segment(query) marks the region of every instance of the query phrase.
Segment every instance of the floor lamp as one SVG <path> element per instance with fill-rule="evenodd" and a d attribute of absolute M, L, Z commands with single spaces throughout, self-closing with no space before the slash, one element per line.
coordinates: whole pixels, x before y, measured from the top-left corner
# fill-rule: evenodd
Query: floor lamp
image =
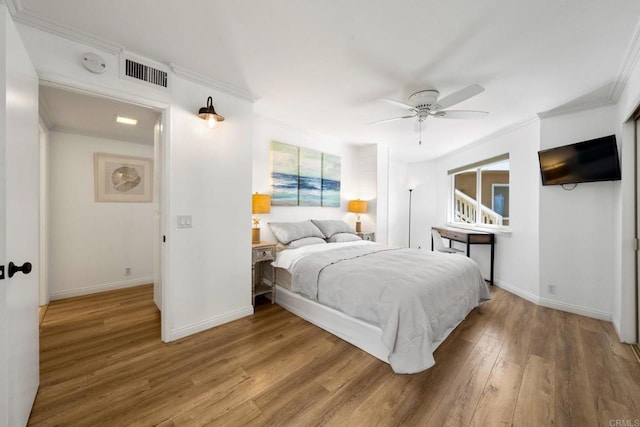
<path fill-rule="evenodd" d="M 408 228 L 408 246 L 410 249 L 411 245 L 411 216 L 412 198 L 412 194 L 413 188 L 409 188 L 409 209 Z"/>

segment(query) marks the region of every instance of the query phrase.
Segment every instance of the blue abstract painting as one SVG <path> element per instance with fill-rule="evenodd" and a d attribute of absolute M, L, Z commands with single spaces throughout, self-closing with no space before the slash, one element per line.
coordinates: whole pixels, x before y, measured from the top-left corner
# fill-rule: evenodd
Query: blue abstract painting
<path fill-rule="evenodd" d="M 322 156 L 322 198 L 321 205 L 327 207 L 340 207 L 340 193 L 341 179 L 340 175 L 341 171 L 341 162 L 340 157 L 334 155 L 323 153 Z"/>
<path fill-rule="evenodd" d="M 298 158 L 299 147 L 275 141 L 271 141 L 272 184 L 272 191 L 271 204 L 274 206 L 298 206 L 298 171 L 299 167 Z"/>
<path fill-rule="evenodd" d="M 321 206 L 322 174 L 322 153 L 317 151 L 301 147 L 299 149 L 299 166 L 298 189 L 298 204 L 301 206 Z"/>
<path fill-rule="evenodd" d="M 271 141 L 271 164 L 272 190 L 271 205 L 276 206 L 311 206 L 340 207 L 340 172 L 341 164 L 340 157 L 310 149 L 280 142 Z"/>

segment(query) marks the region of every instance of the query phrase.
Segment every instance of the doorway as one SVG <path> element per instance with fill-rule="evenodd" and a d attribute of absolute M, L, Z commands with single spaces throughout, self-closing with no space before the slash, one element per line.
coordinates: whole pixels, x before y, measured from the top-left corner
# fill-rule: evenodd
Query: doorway
<path fill-rule="evenodd" d="M 45 243 L 41 248 L 41 304 L 60 299 L 154 283 L 154 301 L 161 312 L 162 308 L 161 194 L 162 140 L 163 110 L 49 84 L 41 84 L 39 89 L 41 128 L 41 176 L 45 178 L 41 193 L 41 211 L 45 218 L 39 225 Z"/>

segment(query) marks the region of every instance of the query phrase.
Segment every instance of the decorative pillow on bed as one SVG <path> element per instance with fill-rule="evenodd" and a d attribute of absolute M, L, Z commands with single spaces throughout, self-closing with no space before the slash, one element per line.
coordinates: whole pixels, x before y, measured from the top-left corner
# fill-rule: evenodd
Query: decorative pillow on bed
<path fill-rule="evenodd" d="M 279 242 L 284 244 L 288 244 L 293 241 L 308 237 L 314 237 L 323 238 L 325 237 L 318 227 L 317 227 L 309 220 L 305 221 L 297 222 L 269 222 L 269 225 L 274 235 Z"/>
<path fill-rule="evenodd" d="M 287 249 L 293 249 L 305 246 L 319 244 L 327 244 L 326 240 L 318 237 L 304 237 L 306 238 L 299 239 L 292 241 L 284 247 Z"/>
<path fill-rule="evenodd" d="M 331 243 L 342 242 L 346 242 L 362 240 L 361 237 L 358 236 L 354 234 L 348 233 L 336 233 L 328 239 L 328 242 Z"/>
<path fill-rule="evenodd" d="M 330 238 L 334 235 L 338 233 L 346 233 L 355 234 L 355 230 L 348 224 L 344 221 L 340 220 L 311 220 L 321 231 L 326 237 L 326 238 Z"/>

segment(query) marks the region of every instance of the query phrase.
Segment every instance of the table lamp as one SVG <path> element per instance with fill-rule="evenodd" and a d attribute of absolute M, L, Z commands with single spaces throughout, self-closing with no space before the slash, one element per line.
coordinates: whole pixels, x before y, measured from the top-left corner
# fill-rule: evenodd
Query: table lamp
<path fill-rule="evenodd" d="M 252 212 L 254 215 L 253 219 L 252 238 L 252 243 L 259 243 L 261 239 L 260 237 L 259 218 L 256 214 L 265 214 L 270 213 L 271 200 L 271 196 L 267 194 L 260 194 L 256 193 L 252 195 Z"/>
<path fill-rule="evenodd" d="M 348 202 L 348 211 L 357 214 L 356 222 L 355 227 L 356 232 L 361 232 L 361 228 L 360 215 L 362 213 L 367 213 L 368 206 L 368 202 L 358 199 L 356 200 L 352 200 Z"/>

